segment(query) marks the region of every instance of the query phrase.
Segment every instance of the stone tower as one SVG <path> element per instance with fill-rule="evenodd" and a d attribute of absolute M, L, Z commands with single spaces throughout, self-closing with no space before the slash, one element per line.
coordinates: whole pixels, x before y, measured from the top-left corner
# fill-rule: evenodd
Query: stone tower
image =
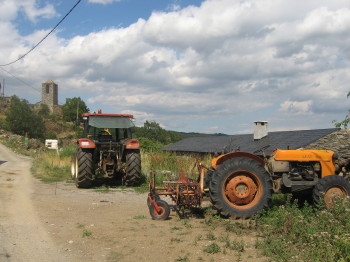
<path fill-rule="evenodd" d="M 58 104 L 58 86 L 50 79 L 43 83 L 42 84 L 42 98 L 41 102 L 42 104 L 46 104 L 49 108 L 51 113 L 53 113 L 55 108 Z"/>

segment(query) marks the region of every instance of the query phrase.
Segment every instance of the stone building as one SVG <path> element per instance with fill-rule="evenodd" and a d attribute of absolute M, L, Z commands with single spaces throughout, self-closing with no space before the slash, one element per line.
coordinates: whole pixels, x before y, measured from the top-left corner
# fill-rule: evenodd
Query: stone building
<path fill-rule="evenodd" d="M 42 84 L 42 89 L 41 94 L 42 98 L 40 103 L 42 104 L 46 104 L 50 110 L 51 114 L 55 112 L 55 107 L 59 106 L 58 105 L 58 85 L 55 83 L 50 79 L 43 83 Z"/>
<path fill-rule="evenodd" d="M 341 129 L 339 130 L 331 133 L 317 140 L 316 141 L 305 146 L 305 149 L 314 149 L 331 150 L 336 151 L 339 155 L 341 159 L 350 159 L 350 130 L 348 129 Z"/>
<path fill-rule="evenodd" d="M 50 79 L 43 83 L 42 82 L 41 97 L 41 101 L 36 104 L 35 104 L 34 108 L 36 111 L 40 110 L 40 106 L 43 104 L 47 105 L 49 109 L 51 114 L 60 115 L 61 113 L 61 107 L 58 103 L 58 86 L 57 84 L 53 82 L 54 81 Z"/>

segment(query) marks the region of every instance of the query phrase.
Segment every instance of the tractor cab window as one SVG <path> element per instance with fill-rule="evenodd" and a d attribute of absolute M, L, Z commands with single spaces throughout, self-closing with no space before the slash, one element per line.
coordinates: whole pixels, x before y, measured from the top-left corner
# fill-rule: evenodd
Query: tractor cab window
<path fill-rule="evenodd" d="M 98 141 L 105 142 L 109 141 L 116 142 L 130 138 L 131 138 L 131 129 L 129 129 L 135 125 L 130 118 L 126 117 L 101 116 L 90 116 L 88 120 L 88 127 L 85 136 L 93 140 Z"/>
<path fill-rule="evenodd" d="M 107 141 L 118 142 L 132 137 L 130 128 L 117 128 L 119 129 L 113 128 L 98 128 L 90 126 L 89 125 L 88 131 L 86 135 L 89 138 L 96 141 L 100 141 L 102 142 Z"/>
<path fill-rule="evenodd" d="M 113 129 L 101 128 L 97 128 L 89 125 L 87 135 L 85 136 L 93 140 L 98 141 L 116 141 L 116 137 L 115 132 Z"/>
<path fill-rule="evenodd" d="M 119 140 L 124 140 L 130 138 L 132 138 L 131 133 L 131 132 L 130 128 L 121 128 L 117 130 Z"/>

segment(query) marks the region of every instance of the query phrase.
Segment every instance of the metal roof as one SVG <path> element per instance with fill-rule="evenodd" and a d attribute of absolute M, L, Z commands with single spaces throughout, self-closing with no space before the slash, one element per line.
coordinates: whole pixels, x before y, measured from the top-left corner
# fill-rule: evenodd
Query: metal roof
<path fill-rule="evenodd" d="M 114 117 L 121 117 L 134 118 L 134 116 L 129 114 L 113 114 L 97 113 L 83 113 L 82 115 L 83 117 L 96 116 L 100 116 L 105 117 L 103 116 Z"/>
<path fill-rule="evenodd" d="M 243 152 L 256 153 L 263 148 L 266 154 L 270 154 L 275 148 L 284 149 L 298 149 L 306 146 L 327 135 L 339 130 L 338 128 L 331 128 L 329 129 L 301 130 L 295 131 L 289 131 L 269 132 L 268 135 L 258 140 L 254 141 L 253 134 L 238 135 L 218 136 L 194 137 L 187 138 L 175 143 L 162 148 L 161 150 L 169 151 L 184 152 L 207 153 L 212 153 L 225 151 L 229 152 L 238 149 Z"/>

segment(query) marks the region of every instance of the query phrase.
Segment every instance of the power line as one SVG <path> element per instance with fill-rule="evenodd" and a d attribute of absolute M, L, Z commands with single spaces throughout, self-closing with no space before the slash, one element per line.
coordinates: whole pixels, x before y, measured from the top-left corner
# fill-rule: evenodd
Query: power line
<path fill-rule="evenodd" d="M 12 76 L 14 78 L 27 86 L 40 93 L 41 93 L 41 90 L 38 89 L 34 87 L 28 83 L 16 76 L 4 69 L 0 67 L 0 69 L 4 71 L 8 74 Z M 58 102 L 61 104 L 65 104 L 63 103 L 61 103 L 63 102 L 59 100 Z"/>
<path fill-rule="evenodd" d="M 22 59 L 26 56 L 31 52 L 40 44 L 56 29 L 65 19 L 74 9 L 81 1 L 82 0 L 78 0 L 77 2 L 69 11 L 52 29 L 47 35 L 38 42 L 35 46 L 31 48 L 28 52 L 21 56 L 17 59 L 16 60 L 9 63 L 0 65 L 1 66 L 7 66 L 13 64 L 18 61 Z"/>
<path fill-rule="evenodd" d="M 8 71 L 3 68 L 0 67 L 0 69 L 4 71 L 8 74 L 12 76 L 14 78 L 26 85 L 36 91 L 40 93 L 41 91 L 36 88 L 35 88 L 23 80 L 17 77 Z"/>

